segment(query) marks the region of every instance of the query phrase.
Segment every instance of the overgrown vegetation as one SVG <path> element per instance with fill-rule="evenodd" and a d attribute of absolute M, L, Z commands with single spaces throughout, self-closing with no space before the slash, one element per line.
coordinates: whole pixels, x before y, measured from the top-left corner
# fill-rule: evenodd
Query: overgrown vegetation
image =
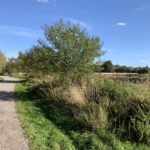
<path fill-rule="evenodd" d="M 85 84 L 85 83 L 79 86 L 64 87 L 60 84 L 56 84 L 55 81 L 51 83 L 47 84 L 40 84 L 38 89 L 38 93 L 44 98 L 49 100 L 54 99 L 58 101 L 62 101 L 76 105 L 78 109 L 72 110 L 75 116 L 89 128 L 92 130 L 96 131 L 100 129 L 108 129 L 114 133 L 118 134 L 126 139 L 136 142 L 141 142 L 149 145 L 150 127 L 150 102 L 149 100 L 150 96 L 148 91 L 141 86 L 135 85 L 130 83 L 126 83 L 121 81 L 114 81 L 113 79 L 101 78 L 96 80 L 95 77 L 93 80 L 89 81 Z"/>
<path fill-rule="evenodd" d="M 103 112 L 107 110 L 102 110 L 103 107 L 93 104 L 89 107 L 85 106 L 81 109 L 81 106 L 75 104 L 71 104 L 71 103 L 63 100 L 53 99 L 46 100 L 41 98 L 36 97 L 32 87 L 28 86 L 24 83 L 18 83 L 16 89 L 16 102 L 17 111 L 23 127 L 27 136 L 29 140 L 30 148 L 33 150 L 41 149 L 39 150 L 75 150 L 73 149 L 80 150 L 118 150 L 122 149 L 123 150 L 127 149 L 134 150 L 134 149 L 141 150 L 148 150 L 150 146 L 143 144 L 130 143 L 128 139 L 124 140 L 117 135 L 112 132 L 106 128 L 107 124 L 107 119 L 105 119 L 106 113 Z M 98 114 L 99 118 L 96 118 Z M 95 111 L 95 107 L 97 108 Z"/>
<path fill-rule="evenodd" d="M 18 72 L 25 76 L 28 80 L 29 88 L 25 85 L 19 84 L 17 88 L 17 109 L 26 133 L 30 141 L 31 149 L 39 149 L 43 150 L 47 149 L 62 150 L 72 150 L 76 149 L 85 150 L 99 150 L 104 149 L 108 150 L 133 149 L 146 150 L 150 144 L 150 96 L 149 92 L 150 88 L 148 75 L 143 82 L 140 80 L 134 82 L 134 77 L 141 78 L 145 77 L 144 75 L 138 76 L 140 75 L 131 76 L 130 80 L 128 80 L 126 75 L 120 78 L 116 77 L 108 77 L 94 73 L 93 72 L 96 65 L 99 66 L 100 62 L 95 63 L 95 60 L 103 54 L 101 41 L 96 37 L 89 36 L 87 32 L 78 25 L 73 25 L 70 23 L 66 23 L 61 20 L 52 26 L 44 26 L 44 32 L 46 40 L 39 40 L 37 45 L 25 52 L 20 52 L 18 58 L 10 60 L 6 67 L 7 72 L 11 73 Z M 114 67 L 111 62 L 108 62 L 103 65 L 105 69 L 113 71 Z M 101 72 L 104 68 L 100 68 Z M 35 93 L 31 93 L 32 89 Z"/>

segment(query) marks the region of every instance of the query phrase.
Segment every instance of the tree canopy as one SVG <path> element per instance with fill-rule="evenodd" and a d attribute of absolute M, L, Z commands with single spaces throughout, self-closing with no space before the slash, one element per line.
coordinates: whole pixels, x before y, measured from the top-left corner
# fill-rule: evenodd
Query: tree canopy
<path fill-rule="evenodd" d="M 114 67 L 112 62 L 108 60 L 109 61 L 105 61 L 102 65 L 103 70 L 101 71 L 106 72 L 113 72 L 114 71 Z"/>
<path fill-rule="evenodd" d="M 92 65 L 95 59 L 95 58 L 100 57 L 103 53 L 102 49 L 101 51 L 102 45 L 100 39 L 97 37 L 90 36 L 86 30 L 82 28 L 79 24 L 72 24 L 68 21 L 67 23 L 62 20 L 61 20 L 50 26 L 46 25 L 43 27 L 45 38 L 47 40 L 38 40 L 38 44 L 27 51 L 23 53 L 24 52 L 19 53 L 18 61 L 20 65 L 23 70 L 22 71 L 28 73 L 26 74 L 31 74 L 34 76 L 41 76 L 53 73 L 59 74 L 61 77 L 76 78 L 76 79 L 89 73 L 92 69 Z"/>
<path fill-rule="evenodd" d="M 93 62 L 96 57 L 100 57 L 102 55 L 102 51 L 101 49 L 102 45 L 100 39 L 97 37 L 93 37 L 89 36 L 86 30 L 82 29 L 80 25 L 73 25 L 69 22 L 64 24 L 63 20 L 61 20 L 55 24 L 51 26 L 49 26 L 45 25 L 44 30 L 44 34 L 51 48 L 55 51 L 56 57 L 57 69 L 61 73 L 67 75 L 71 73 L 75 76 L 75 75 L 83 73 L 88 73 L 90 70 L 90 66 Z"/>

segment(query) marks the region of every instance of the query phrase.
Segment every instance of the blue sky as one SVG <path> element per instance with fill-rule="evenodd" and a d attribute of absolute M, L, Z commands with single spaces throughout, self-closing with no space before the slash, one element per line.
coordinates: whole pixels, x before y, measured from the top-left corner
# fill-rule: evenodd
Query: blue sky
<path fill-rule="evenodd" d="M 0 5 L 0 49 L 5 53 L 7 57 L 17 56 L 18 51 L 23 50 L 29 49 L 32 45 L 36 44 L 38 39 L 43 37 L 43 32 L 41 28 L 44 24 L 50 25 L 54 23 L 61 18 L 64 18 L 64 20 L 69 20 L 74 23 L 80 23 L 82 26 L 87 28 L 88 32 L 92 35 L 99 36 L 104 43 L 103 48 L 107 52 L 102 58 L 102 60 L 112 60 L 114 64 L 126 65 L 133 66 L 143 66 L 150 65 L 150 4 L 150 0 L 1 0 Z"/>

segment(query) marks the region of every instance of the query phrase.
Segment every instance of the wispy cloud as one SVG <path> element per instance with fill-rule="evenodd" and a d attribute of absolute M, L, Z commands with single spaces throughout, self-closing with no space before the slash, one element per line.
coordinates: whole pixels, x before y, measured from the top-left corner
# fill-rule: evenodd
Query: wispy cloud
<path fill-rule="evenodd" d="M 78 24 L 83 28 L 87 29 L 89 31 L 93 31 L 93 27 L 86 23 L 80 20 L 79 20 L 72 18 L 64 17 L 65 20 L 69 21 L 74 24 Z"/>
<path fill-rule="evenodd" d="M 116 26 L 119 26 L 124 27 L 128 25 L 126 22 L 118 22 L 117 21 Z"/>
<path fill-rule="evenodd" d="M 40 37 L 41 33 L 41 31 L 37 31 L 32 29 L 22 27 L 12 26 L 4 26 L 0 25 L 0 35 L 6 35 L 13 36 L 17 36 L 29 38 L 35 39 L 39 37 Z"/>
<path fill-rule="evenodd" d="M 56 0 L 37 0 L 37 2 L 41 3 L 50 4 L 54 7 L 56 7 Z"/>
<path fill-rule="evenodd" d="M 150 56 L 150 52 L 148 52 L 146 53 L 141 54 L 138 56 L 143 57 L 149 57 Z"/>
<path fill-rule="evenodd" d="M 43 3 L 49 3 L 49 0 L 37 0 L 38 2 Z"/>
<path fill-rule="evenodd" d="M 137 8 L 133 11 L 136 12 L 141 12 L 145 11 L 150 10 L 150 6 L 142 6 Z"/>

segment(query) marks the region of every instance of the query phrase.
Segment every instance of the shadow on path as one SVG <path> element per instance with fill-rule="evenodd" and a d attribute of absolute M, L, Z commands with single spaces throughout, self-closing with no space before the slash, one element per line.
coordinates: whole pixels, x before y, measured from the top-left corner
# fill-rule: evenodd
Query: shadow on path
<path fill-rule="evenodd" d="M 13 101 L 14 99 L 14 92 L 0 91 L 0 101 Z"/>
<path fill-rule="evenodd" d="M 2 80 L 4 81 L 0 81 L 0 83 L 13 83 L 14 84 L 22 82 L 23 81 L 17 81 L 13 80 L 15 81 L 9 80 Z"/>
<path fill-rule="evenodd" d="M 0 81 L 1 90 L 0 91 L 0 101 L 14 101 L 15 99 L 15 91 L 11 91 L 3 90 L 3 86 L 5 86 L 6 88 L 7 84 L 12 84 L 21 83 L 25 81 L 21 81 L 17 80 L 19 81 L 13 80 L 15 81 L 11 80 L 3 80 L 5 81 Z"/>

